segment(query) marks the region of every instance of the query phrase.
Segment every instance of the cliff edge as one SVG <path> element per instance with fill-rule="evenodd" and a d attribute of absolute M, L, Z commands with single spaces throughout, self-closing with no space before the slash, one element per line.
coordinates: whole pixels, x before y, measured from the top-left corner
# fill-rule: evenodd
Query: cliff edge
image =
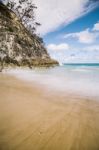
<path fill-rule="evenodd" d="M 0 5 L 0 59 L 1 65 L 2 67 L 14 65 L 17 66 L 29 66 L 30 68 L 33 66 L 45 66 L 50 67 L 48 66 L 58 65 L 58 62 L 50 58 L 49 54 L 48 54 L 43 42 L 39 37 L 35 34 L 32 35 L 24 26 L 15 14 L 15 13 L 10 10 L 4 5 L 1 2 Z"/>

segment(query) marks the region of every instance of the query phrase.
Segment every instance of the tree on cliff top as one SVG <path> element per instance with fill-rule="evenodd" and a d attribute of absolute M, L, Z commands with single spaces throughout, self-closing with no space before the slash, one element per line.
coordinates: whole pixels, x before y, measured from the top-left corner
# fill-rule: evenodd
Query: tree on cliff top
<path fill-rule="evenodd" d="M 35 19 L 35 9 L 37 9 L 37 7 L 33 4 L 32 0 L 8 0 L 7 3 L 7 7 L 13 11 L 18 17 L 29 31 L 33 34 L 36 30 L 37 27 L 40 26 L 40 23 L 36 22 Z"/>

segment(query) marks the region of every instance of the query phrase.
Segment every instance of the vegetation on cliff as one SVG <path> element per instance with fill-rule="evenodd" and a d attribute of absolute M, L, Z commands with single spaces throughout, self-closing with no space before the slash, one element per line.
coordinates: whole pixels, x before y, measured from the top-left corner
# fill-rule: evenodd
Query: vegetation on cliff
<path fill-rule="evenodd" d="M 7 8 L 8 7 L 1 3 L 0 4 L 0 58 L 1 66 L 7 66 L 11 65 L 22 66 L 29 66 L 30 68 L 33 66 L 50 66 L 57 65 L 58 63 L 58 62 L 50 58 L 49 54 L 48 54 L 43 42 L 41 38 L 34 33 L 34 32 L 32 33 L 28 30 L 20 19 L 12 10 Z"/>
<path fill-rule="evenodd" d="M 7 0 L 6 5 L 8 8 L 9 9 L 11 10 L 15 13 L 22 23 L 29 31 L 30 32 L 33 34 L 34 34 L 38 26 L 39 27 L 41 24 L 40 23 L 36 22 L 35 15 L 35 9 L 37 9 L 37 8 L 33 2 L 32 0 Z"/>

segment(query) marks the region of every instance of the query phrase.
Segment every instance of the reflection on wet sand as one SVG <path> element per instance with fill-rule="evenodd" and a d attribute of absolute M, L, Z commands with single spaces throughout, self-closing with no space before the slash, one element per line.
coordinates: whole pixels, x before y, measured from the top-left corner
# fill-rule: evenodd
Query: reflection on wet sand
<path fill-rule="evenodd" d="M 99 150 L 99 102 L 94 100 L 90 100 L 85 98 L 73 96 L 68 95 L 60 93 L 51 94 L 51 91 L 46 91 L 40 86 L 35 84 L 32 86 L 28 84 L 14 78 L 4 75 L 0 75 L 0 150 Z"/>

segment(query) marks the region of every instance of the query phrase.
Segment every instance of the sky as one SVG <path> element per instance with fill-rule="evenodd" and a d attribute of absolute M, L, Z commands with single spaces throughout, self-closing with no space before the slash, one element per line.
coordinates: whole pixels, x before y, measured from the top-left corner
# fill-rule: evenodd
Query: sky
<path fill-rule="evenodd" d="M 34 0 L 34 2 L 38 8 L 36 11 L 36 20 L 41 23 L 41 27 L 39 27 L 37 31 L 43 38 L 46 46 L 51 57 L 57 60 L 61 63 L 78 63 L 82 62 L 93 63 L 99 63 L 99 0 Z"/>

